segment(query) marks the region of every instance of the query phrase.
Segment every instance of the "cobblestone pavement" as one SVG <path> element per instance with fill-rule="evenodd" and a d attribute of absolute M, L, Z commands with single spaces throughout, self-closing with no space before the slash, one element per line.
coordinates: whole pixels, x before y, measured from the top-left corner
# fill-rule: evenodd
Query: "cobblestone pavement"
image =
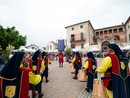
<path fill-rule="evenodd" d="M 92 98 L 92 93 L 88 93 L 84 90 L 86 89 L 83 89 L 78 97 L 79 98 Z"/>
<path fill-rule="evenodd" d="M 84 89 L 85 89 L 86 82 L 80 82 L 77 80 L 72 79 L 74 75 L 75 74 L 70 74 L 70 66 L 72 65 L 67 62 L 64 62 L 64 66 L 63 67 L 59 67 L 58 62 L 59 61 L 53 61 L 52 61 L 50 66 L 49 64 L 49 78 L 48 76 L 49 82 L 47 83 L 45 83 L 45 77 L 43 80 L 42 88 L 43 86 L 43 91 L 42 91 L 44 94 L 43 98 L 92 98 L 92 94 L 88 94 Z M 84 63 L 84 62 L 86 58 L 83 58 L 83 65 Z"/>
<path fill-rule="evenodd" d="M 85 90 L 85 86 L 79 95 L 78 98 L 92 98 L 92 91 L 91 93 L 87 93 Z M 102 62 L 102 58 L 97 58 L 96 57 L 98 66 L 100 66 Z M 83 60 L 84 62 L 84 59 Z"/>

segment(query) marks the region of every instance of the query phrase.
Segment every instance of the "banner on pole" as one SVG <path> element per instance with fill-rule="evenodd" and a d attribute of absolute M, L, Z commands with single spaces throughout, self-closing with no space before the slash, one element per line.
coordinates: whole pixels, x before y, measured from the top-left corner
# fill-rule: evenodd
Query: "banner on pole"
<path fill-rule="evenodd" d="M 64 51 L 64 46 L 65 48 L 64 44 L 64 40 L 58 40 L 58 51 Z"/>

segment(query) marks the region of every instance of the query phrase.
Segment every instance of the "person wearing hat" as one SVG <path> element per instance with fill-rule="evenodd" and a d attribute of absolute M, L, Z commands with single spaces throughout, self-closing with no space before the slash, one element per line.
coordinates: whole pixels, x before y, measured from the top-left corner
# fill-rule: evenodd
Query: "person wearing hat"
<path fill-rule="evenodd" d="M 130 76 L 128 64 L 129 61 L 128 60 L 121 50 L 117 44 L 108 44 L 108 55 L 104 58 L 101 66 L 96 70 L 98 74 L 99 73 L 104 73 L 104 75 L 103 82 L 106 89 L 107 93 L 109 97 L 110 98 L 130 98 Z"/>
<path fill-rule="evenodd" d="M 87 69 L 88 80 L 87 83 L 85 90 L 88 92 L 91 92 L 93 89 L 93 81 L 95 77 L 95 73 L 97 66 L 97 62 L 95 58 L 93 53 L 92 52 L 88 52 L 87 55 L 88 58 L 86 59 L 85 64 L 83 68 L 86 69 Z"/>
<path fill-rule="evenodd" d="M 68 62 L 71 63 L 74 65 L 75 71 L 75 77 L 74 75 L 73 79 L 77 79 L 77 77 L 79 69 L 81 69 L 82 65 L 82 59 L 79 52 L 77 52 L 79 51 L 75 52 L 75 54 L 72 60 Z"/>
<path fill-rule="evenodd" d="M 46 82 L 46 83 L 49 82 L 48 77 L 48 69 L 49 71 L 48 66 L 50 63 L 49 64 L 50 61 L 48 57 L 48 53 L 43 51 L 42 53 L 42 57 L 44 61 L 45 69 L 43 73 L 43 76 L 45 76 Z"/>
<path fill-rule="evenodd" d="M 37 50 L 32 57 L 32 59 L 29 59 L 33 62 L 31 63 L 30 61 L 30 64 L 33 64 L 28 66 L 31 68 L 32 68 L 33 71 L 35 75 L 39 75 L 40 73 L 41 77 L 43 73 L 45 68 L 44 62 L 42 58 L 42 54 L 40 50 Z M 38 91 L 38 98 L 42 98 L 43 95 L 42 90 L 42 80 L 36 85 L 30 85 L 30 90 L 32 90 L 32 98 L 35 98 L 36 96 L 36 92 L 34 91 Z"/>
<path fill-rule="evenodd" d="M 29 83 L 32 84 L 36 85 L 41 81 L 41 77 L 40 75 L 36 75 L 32 72 L 30 68 L 28 68 L 22 67 L 22 64 L 24 60 L 25 54 L 24 52 L 16 52 L 13 56 L 5 65 L 0 73 L 0 98 L 28 98 L 29 92 Z"/>

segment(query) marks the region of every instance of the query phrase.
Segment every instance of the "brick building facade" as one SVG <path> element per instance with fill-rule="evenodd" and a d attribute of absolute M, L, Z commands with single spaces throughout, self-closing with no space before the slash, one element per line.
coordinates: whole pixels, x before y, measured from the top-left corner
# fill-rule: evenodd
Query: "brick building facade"
<path fill-rule="evenodd" d="M 118 45 L 123 47 L 124 45 L 129 44 L 130 40 L 130 17 L 129 17 L 126 22 L 121 24 L 122 25 L 117 25 L 109 27 L 102 28 L 96 29 L 94 29 L 90 21 L 86 21 L 79 23 L 68 26 L 65 27 L 67 36 L 67 46 L 71 48 L 71 49 L 73 48 L 77 48 L 77 46 L 79 51 L 80 51 L 85 48 L 95 46 L 93 45 L 97 45 L 98 48 L 99 46 L 102 51 L 106 51 L 107 45 L 112 42 L 115 43 L 119 44 Z"/>

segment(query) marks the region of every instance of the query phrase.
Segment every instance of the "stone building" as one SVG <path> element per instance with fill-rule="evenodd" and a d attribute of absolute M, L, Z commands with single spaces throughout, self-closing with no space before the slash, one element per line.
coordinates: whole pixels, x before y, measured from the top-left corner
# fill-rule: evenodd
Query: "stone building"
<path fill-rule="evenodd" d="M 77 48 L 78 47 L 80 49 L 84 49 L 86 45 L 87 46 L 94 44 L 93 36 L 95 36 L 93 34 L 94 30 L 93 26 L 92 26 L 90 21 L 85 21 L 80 23 L 79 23 L 68 26 L 65 27 L 67 34 L 67 46 L 71 48 Z"/>
<path fill-rule="evenodd" d="M 125 23 L 125 29 L 126 33 L 127 41 L 128 42 L 130 43 L 130 15 L 129 17 Z"/>
<path fill-rule="evenodd" d="M 33 44 L 26 46 L 27 49 L 31 49 L 38 50 L 39 48 L 37 45 Z"/>
<path fill-rule="evenodd" d="M 86 21 L 79 23 L 68 26 L 65 27 L 67 36 L 67 46 L 71 48 L 71 49 L 73 48 L 77 48 L 77 46 L 79 51 L 80 51 L 84 49 L 85 47 L 86 51 L 88 47 L 88 50 L 94 46 L 95 46 L 101 49 L 101 51 L 106 51 L 107 45 L 110 43 L 117 43 L 120 47 L 124 47 L 125 45 L 130 44 L 130 17 L 125 21 L 127 22 L 120 24 L 122 25 L 118 25 L 107 27 L 96 29 L 94 29 L 90 21 Z"/>
<path fill-rule="evenodd" d="M 55 49 L 56 51 L 57 47 L 57 43 L 53 41 L 51 41 L 47 43 L 46 47 L 46 51 L 50 52 L 54 52 Z"/>

